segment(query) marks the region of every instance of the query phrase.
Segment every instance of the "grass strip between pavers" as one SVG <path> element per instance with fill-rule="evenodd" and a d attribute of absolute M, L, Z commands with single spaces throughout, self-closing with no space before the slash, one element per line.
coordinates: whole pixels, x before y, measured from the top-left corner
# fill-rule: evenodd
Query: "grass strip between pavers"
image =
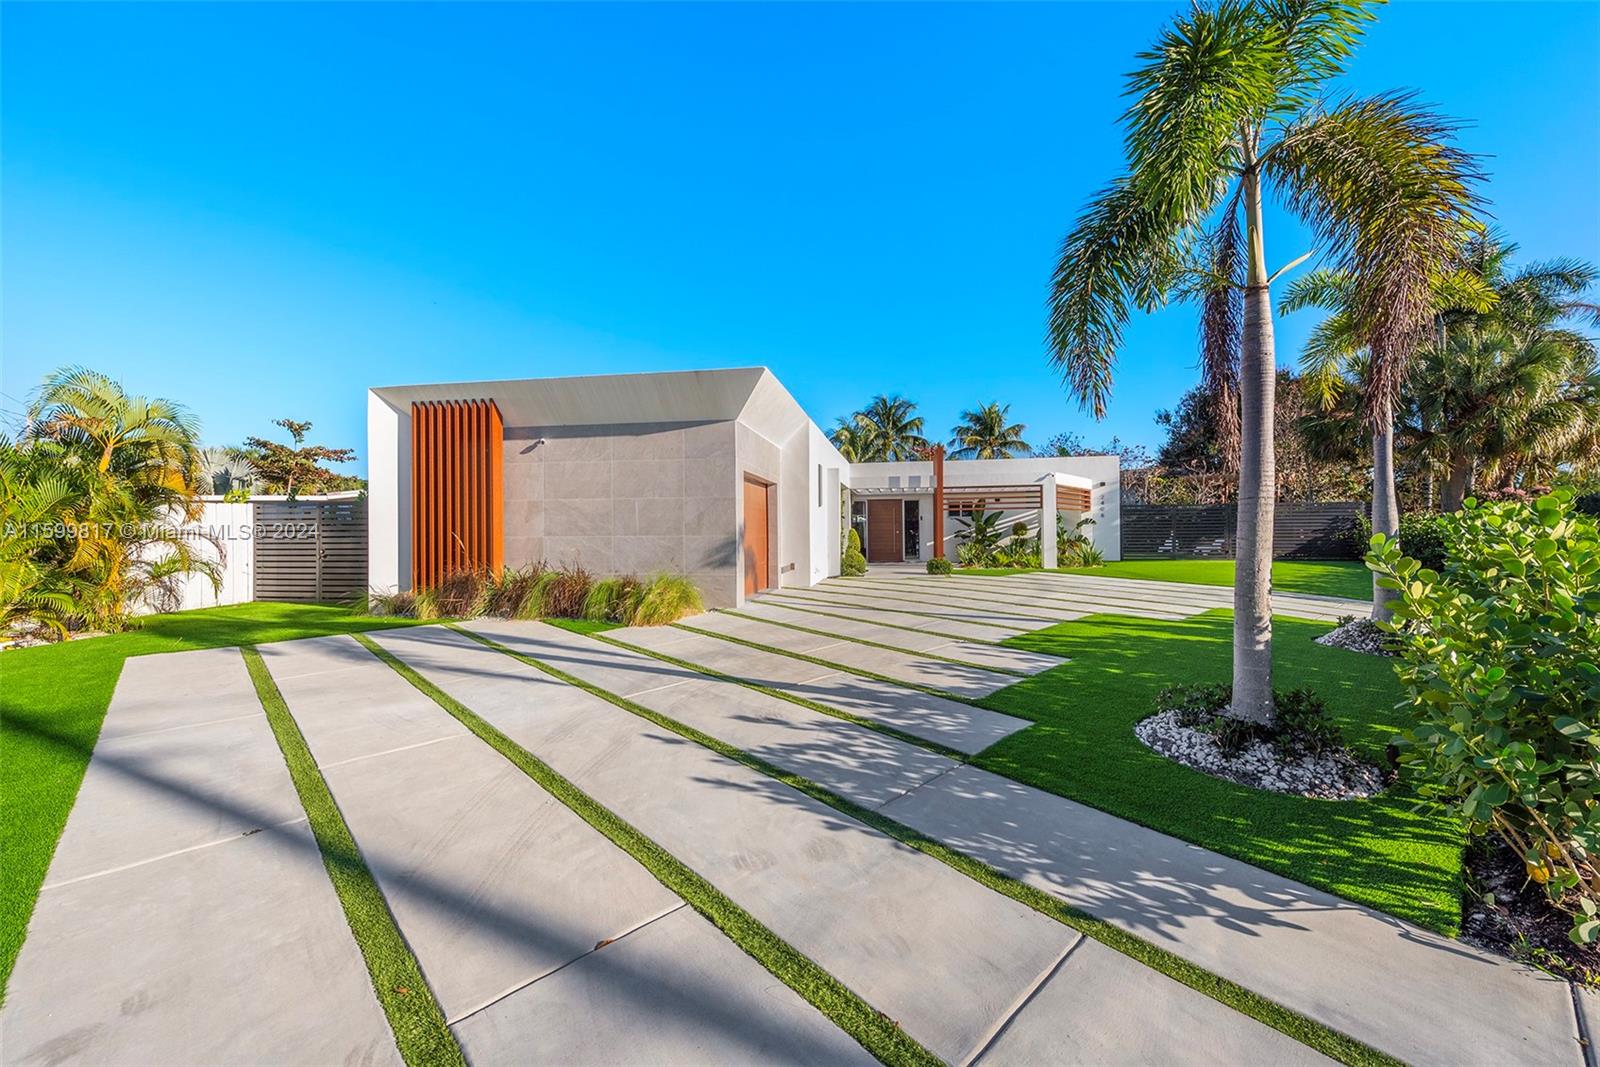
<path fill-rule="evenodd" d="M 703 636 L 715 638 L 761 651 L 776 654 L 826 667 L 838 671 L 916 691 L 932 696 L 978 707 L 982 707 L 978 700 L 935 687 L 896 678 L 866 669 L 837 663 L 815 656 L 774 647 L 755 641 L 730 635 L 702 629 L 682 623 L 674 623 L 676 628 Z M 1032 676 L 1023 676 L 1020 681 Z"/>
<path fill-rule="evenodd" d="M 792 788 L 865 825 L 942 862 L 982 884 L 1069 927 L 1340 1062 L 1361 1067 L 1404 1067 L 1400 1060 L 1205 969 L 977 859 L 878 812 L 863 807 L 821 785 L 665 715 L 614 694 L 473 631 L 451 627 L 490 648 L 540 670 Z M 371 640 L 355 634 L 357 640 L 369 645 Z M 632 648 L 602 637 L 602 641 Z"/>
<path fill-rule="evenodd" d="M 835 611 L 823 611 L 814 607 L 819 601 L 794 598 L 774 598 L 769 600 L 759 600 L 754 602 L 767 606 L 772 606 L 806 614 L 857 622 L 931 636 L 943 637 L 951 641 L 960 641 L 968 643 L 1004 647 L 1001 639 L 994 639 L 954 635 L 946 632 L 864 618 Z"/>
<path fill-rule="evenodd" d="M 377 998 L 387 1017 L 403 1060 L 411 1067 L 465 1066 L 465 1058 L 414 956 L 403 937 L 301 733 L 257 648 L 245 645 L 241 650 L 259 699 L 280 748 L 348 924 L 365 961 Z"/>
<path fill-rule="evenodd" d="M 355 639 L 594 828 L 609 839 L 731 939 L 741 949 L 887 1065 L 938 1065 L 939 1059 L 837 979 L 769 929 L 665 849 L 577 787 L 572 782 L 378 644 L 357 634 Z M 618 704 L 618 699 L 543 662 L 511 654 L 569 684 Z M 508 649 L 451 623 L 450 628 L 502 652 Z"/>
<path fill-rule="evenodd" d="M 982 664 L 936 653 L 931 651 L 908 649 L 873 640 L 832 631 L 821 630 L 790 622 L 767 619 L 747 614 L 736 609 L 722 609 L 723 614 L 819 636 L 832 638 L 837 641 L 848 642 L 945 662 L 958 666 L 989 671 L 995 673 L 1021 678 L 1030 677 L 1031 673 L 1022 670 Z M 952 643 L 960 639 L 952 638 Z"/>

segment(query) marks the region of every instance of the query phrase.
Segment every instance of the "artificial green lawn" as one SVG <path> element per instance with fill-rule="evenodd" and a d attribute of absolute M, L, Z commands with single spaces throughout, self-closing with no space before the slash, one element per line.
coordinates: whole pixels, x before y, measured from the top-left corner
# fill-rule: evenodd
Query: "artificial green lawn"
<path fill-rule="evenodd" d="M 1004 644 L 1070 658 L 1070 662 L 1002 690 L 977 703 L 1036 723 L 981 752 L 972 763 L 1448 934 L 1458 932 L 1464 835 L 1458 824 L 1444 814 L 1415 811 L 1416 797 L 1403 784 L 1371 800 L 1326 801 L 1287 796 L 1240 786 L 1196 772 L 1149 751 L 1133 734 L 1134 723 L 1155 712 L 1154 696 L 1171 683 L 1228 681 L 1231 661 L 1231 611 L 1219 610 L 1176 622 L 1097 615 L 1011 638 Z M 1280 617 L 1274 620 L 1274 668 L 1279 689 L 1308 686 L 1326 699 L 1350 746 L 1377 764 L 1404 715 L 1393 707 L 1401 694 L 1390 661 L 1312 643 L 1329 625 Z"/>
<path fill-rule="evenodd" d="M 246 666 L 316 840 L 324 865 L 368 970 L 377 999 L 384 1010 L 404 1062 L 410 1067 L 465 1067 L 464 1056 L 388 906 L 302 734 L 258 650 L 253 646 L 243 649 Z"/>
<path fill-rule="evenodd" d="M 0 1001 L 4 994 L 39 889 L 74 800 L 124 660 L 132 656 L 211 647 L 236 646 L 410 624 L 411 620 L 356 615 L 347 608 L 262 602 L 149 617 L 134 631 L 52 645 L 0 651 L 0 763 L 4 768 L 4 788 L 0 798 Z"/>
<path fill-rule="evenodd" d="M 1368 600 L 1372 594 L 1372 577 L 1365 565 L 1357 561 L 1294 561 L 1280 560 L 1273 563 L 1272 574 L 1273 588 L 1278 591 L 1314 594 Z M 1094 567 L 1062 567 L 1059 572 L 1091 576 L 1224 586 L 1234 585 L 1234 561 L 1230 559 L 1184 559 L 1180 560 L 1131 560 L 1110 562 Z M 1020 568 L 963 568 L 952 572 L 957 575 L 1000 576 L 1030 572 Z"/>

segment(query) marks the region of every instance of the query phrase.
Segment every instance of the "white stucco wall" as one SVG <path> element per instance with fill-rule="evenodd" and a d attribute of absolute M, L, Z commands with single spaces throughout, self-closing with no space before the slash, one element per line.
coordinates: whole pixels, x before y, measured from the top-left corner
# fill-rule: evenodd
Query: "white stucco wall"
<path fill-rule="evenodd" d="M 411 576 L 410 485 L 411 444 L 409 411 L 394 407 L 373 391 L 368 391 L 368 586 L 375 592 L 392 592 L 409 586 Z"/>
<path fill-rule="evenodd" d="M 1059 474 L 1063 484 L 1086 484 L 1090 488 L 1092 505 L 1089 515 L 1096 523 L 1083 531 L 1108 560 L 1120 560 L 1120 460 L 1114 455 L 954 461 L 945 461 L 946 486 L 1027 485 L 1042 482 L 1048 475 Z M 934 466 L 930 460 L 883 463 L 856 463 L 849 466 L 849 484 L 855 488 L 900 491 L 926 499 L 920 510 L 922 527 L 921 534 L 924 560 L 932 555 L 933 541 L 932 487 Z M 1032 532 L 1038 533 L 1039 511 L 1005 512 L 1004 523 L 1027 522 Z M 954 559 L 954 536 L 960 524 L 952 518 L 945 522 L 946 554 Z M 1068 513 L 1069 523 L 1078 517 Z"/>

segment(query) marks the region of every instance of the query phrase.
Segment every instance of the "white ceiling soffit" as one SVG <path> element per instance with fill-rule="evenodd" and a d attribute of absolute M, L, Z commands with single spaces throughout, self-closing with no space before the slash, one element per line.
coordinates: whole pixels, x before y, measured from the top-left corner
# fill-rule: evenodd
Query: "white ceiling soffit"
<path fill-rule="evenodd" d="M 430 384 L 374 388 L 373 392 L 394 407 L 408 412 L 411 402 L 474 399 L 495 400 L 506 426 L 611 425 L 637 423 L 730 421 L 738 417 L 765 371 L 762 367 L 711 370 Z"/>

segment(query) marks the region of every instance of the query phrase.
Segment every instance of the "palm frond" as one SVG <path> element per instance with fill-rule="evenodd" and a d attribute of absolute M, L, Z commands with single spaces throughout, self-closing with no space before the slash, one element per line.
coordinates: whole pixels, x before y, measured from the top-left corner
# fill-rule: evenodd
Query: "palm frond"
<path fill-rule="evenodd" d="M 1456 124 L 1416 105 L 1412 95 L 1401 93 L 1349 101 L 1295 123 L 1264 157 L 1264 165 L 1286 205 L 1313 229 L 1325 253 L 1353 280 L 1351 309 L 1372 357 L 1369 416 L 1384 419 L 1397 397 L 1407 361 L 1433 319 L 1433 281 L 1456 260 L 1479 202 L 1475 188 L 1481 177 L 1474 157 L 1452 144 Z"/>
<path fill-rule="evenodd" d="M 1173 262 L 1173 245 L 1180 231 L 1150 210 L 1124 179 L 1101 192 L 1062 242 L 1051 286 L 1047 340 L 1051 363 L 1080 403 L 1098 418 L 1103 417 L 1110 396 L 1118 346 L 1133 305 L 1151 303 L 1164 288 Z"/>

